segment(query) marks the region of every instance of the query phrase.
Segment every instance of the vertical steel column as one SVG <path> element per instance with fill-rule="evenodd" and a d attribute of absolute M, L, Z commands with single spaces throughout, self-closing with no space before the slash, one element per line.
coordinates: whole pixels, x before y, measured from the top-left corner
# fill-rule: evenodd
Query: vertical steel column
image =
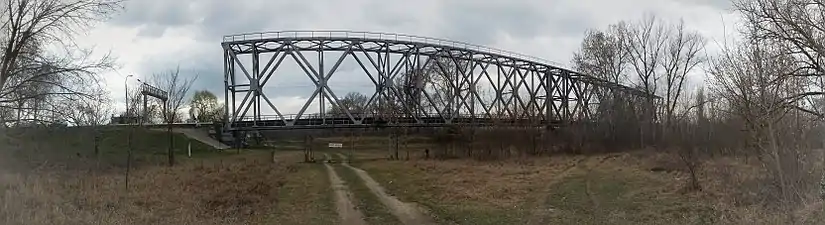
<path fill-rule="evenodd" d="M 451 97 L 451 111 L 454 113 L 451 116 L 452 119 L 459 117 L 461 107 L 459 102 L 459 96 L 461 96 L 461 84 L 459 80 L 461 76 L 463 76 L 462 72 L 459 68 L 461 67 L 455 58 L 452 54 L 448 54 L 456 65 L 455 69 L 451 72 L 453 72 L 452 76 L 454 76 L 452 80 L 453 86 L 454 91 Z"/>
<path fill-rule="evenodd" d="M 322 124 L 325 125 L 326 123 L 325 100 L 327 93 L 326 89 L 322 87 L 326 87 L 326 73 L 324 67 L 324 53 L 323 49 L 318 48 L 318 76 L 319 84 L 322 86 L 319 98 L 320 103 L 319 107 Z M 323 41 L 319 41 L 319 46 L 323 46 Z"/>
<path fill-rule="evenodd" d="M 378 84 L 377 91 L 379 99 L 378 104 L 378 117 L 386 120 L 386 111 L 385 107 L 386 103 L 386 94 L 384 91 L 386 87 L 386 81 L 385 77 L 387 64 L 382 56 L 381 51 L 376 51 L 378 66 L 377 70 L 378 76 Z M 381 48 L 386 47 L 385 45 Z"/>
<path fill-rule="evenodd" d="M 552 80 L 551 70 L 548 69 L 544 74 L 545 90 L 545 121 L 545 125 L 550 125 L 552 122 L 552 107 L 551 105 L 553 100 L 552 93 L 552 84 L 551 80 Z"/>
<path fill-rule="evenodd" d="M 570 98 L 570 92 L 571 74 L 566 71 L 563 72 L 563 82 L 562 80 L 564 99 L 563 103 L 564 119 L 569 123 L 572 118 L 572 117 L 569 106 Z"/>
<path fill-rule="evenodd" d="M 224 70 L 224 87 L 225 85 L 224 92 L 224 121 L 223 127 L 224 125 L 224 130 L 230 128 L 229 123 L 229 119 L 230 113 L 229 108 L 234 106 L 234 102 L 230 103 L 229 100 L 230 89 L 229 82 L 229 62 L 230 64 L 228 49 L 224 47 L 224 60 L 223 64 Z M 221 134 L 215 134 L 218 135 L 223 135 Z M 234 95 L 234 91 L 233 92 Z"/>
<path fill-rule="evenodd" d="M 391 98 L 391 92 L 389 91 L 391 82 L 390 74 L 392 73 L 392 66 L 390 60 L 390 45 L 387 43 L 385 43 L 383 48 L 384 54 L 384 61 L 383 59 L 384 64 L 382 67 L 384 79 L 384 86 L 382 89 L 385 95 L 386 100 L 385 101 L 385 110 L 388 114 L 387 123 L 390 123 L 393 115 L 392 110 L 394 102 Z"/>
<path fill-rule="evenodd" d="M 248 81 L 250 85 L 249 87 L 253 94 L 251 103 L 253 107 L 253 126 L 257 127 L 261 111 L 260 106 L 260 100 L 259 87 L 260 81 L 259 83 L 260 77 L 260 62 L 259 64 L 260 53 L 258 50 L 257 45 L 254 45 L 252 52 L 252 71 L 253 69 L 252 79 Z"/>
<path fill-rule="evenodd" d="M 499 102 L 503 99 L 502 95 L 502 91 L 503 89 L 501 83 L 501 73 L 503 70 L 500 64 L 496 64 L 497 69 L 496 72 L 497 76 L 496 77 L 496 95 L 494 100 L 493 103 L 497 109 L 496 108 L 498 117 L 500 117 L 503 115 L 503 111 L 501 107 L 501 102 Z"/>
<path fill-rule="evenodd" d="M 375 117 L 383 118 L 383 107 L 384 97 L 383 88 L 384 84 L 383 79 L 383 59 L 380 51 L 376 51 L 376 56 L 378 63 L 378 68 L 376 68 L 377 77 L 376 90 L 376 94 L 378 98 L 377 107 L 377 111 L 374 116 Z M 364 54 L 367 55 L 366 51 Z"/>
<path fill-rule="evenodd" d="M 531 109 L 533 120 L 538 119 L 540 119 L 542 114 L 538 105 L 538 87 L 536 84 L 536 79 L 535 79 L 538 72 L 537 71 L 536 72 L 534 67 L 529 71 L 530 81 L 530 102 L 531 106 L 529 107 L 536 107 L 532 109 Z"/>
<path fill-rule="evenodd" d="M 229 66 L 229 76 L 231 84 L 232 90 L 232 92 L 231 103 L 226 103 L 232 105 L 232 116 L 233 114 L 231 121 L 227 121 L 231 123 L 231 125 L 235 125 L 235 123 L 238 119 L 235 114 L 235 112 L 239 109 L 237 108 L 241 106 L 236 105 L 237 91 L 237 85 L 235 75 L 235 66 L 236 62 L 231 58 L 234 57 L 230 54 L 228 59 L 230 63 Z M 232 49 L 227 50 L 232 52 Z"/>
<path fill-rule="evenodd" d="M 476 79 L 474 78 L 474 74 L 473 72 L 476 65 L 475 63 L 474 63 L 470 60 L 467 61 L 472 65 L 469 73 L 468 80 L 469 78 L 468 85 L 469 85 L 468 90 L 468 94 L 470 98 L 470 110 L 471 120 L 473 124 L 475 123 L 476 119 L 476 108 L 475 108 L 477 92 L 476 91 Z M 472 59 L 472 56 L 468 57 Z M 471 137 L 473 136 L 475 135 L 471 135 Z M 466 76 L 465 79 L 467 78 Z"/>
<path fill-rule="evenodd" d="M 446 73 L 450 74 L 443 74 L 447 77 L 449 84 L 448 88 L 449 90 L 449 103 L 446 105 L 450 113 L 448 119 L 452 120 L 456 117 L 455 104 L 456 98 L 456 94 L 457 96 L 459 92 L 456 81 L 458 78 L 458 67 L 459 67 L 457 63 L 455 63 L 455 67 L 452 71 L 441 69 Z M 452 63 L 452 57 L 448 51 L 447 56 Z"/>
<path fill-rule="evenodd" d="M 422 77 L 423 77 L 425 72 L 421 62 L 420 63 L 421 58 L 420 47 L 416 45 L 415 48 L 414 65 L 413 71 L 414 69 L 413 76 L 411 77 L 413 89 L 411 90 L 415 93 L 412 94 L 413 98 L 412 102 L 414 102 L 414 115 L 420 118 L 426 114 L 424 107 L 422 107 L 421 97 L 425 85 Z"/>

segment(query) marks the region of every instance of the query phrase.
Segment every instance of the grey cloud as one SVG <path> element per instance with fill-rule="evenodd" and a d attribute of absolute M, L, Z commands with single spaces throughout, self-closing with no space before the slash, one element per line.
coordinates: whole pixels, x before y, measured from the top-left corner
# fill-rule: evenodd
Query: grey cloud
<path fill-rule="evenodd" d="M 166 30 L 166 27 L 154 25 L 145 25 L 138 30 L 138 32 L 137 36 L 142 37 L 156 37 L 163 36 Z"/>
<path fill-rule="evenodd" d="M 166 29 L 173 27 L 188 26 L 195 28 L 198 33 L 195 38 L 200 41 L 218 41 L 224 35 L 240 33 L 280 30 L 307 29 L 339 29 L 393 32 L 438 37 L 470 42 L 478 44 L 493 44 L 500 33 L 526 39 L 547 34 L 560 35 L 579 31 L 585 24 L 587 20 L 567 11 L 558 9 L 553 6 L 562 4 L 539 1 L 491 1 L 487 2 L 473 1 L 437 1 L 433 0 L 411 1 L 377 1 L 373 0 L 340 2 L 328 0 L 307 2 L 254 0 L 242 1 L 227 1 L 219 0 L 187 1 L 144 0 L 128 2 L 125 12 L 112 21 L 117 25 L 141 27 L 141 35 L 152 36 L 162 35 Z"/>
<path fill-rule="evenodd" d="M 524 44 L 515 46 L 522 49 L 505 49 L 523 53 L 530 53 L 563 63 L 577 46 L 581 35 L 589 28 L 599 28 L 605 25 L 598 15 L 582 10 L 589 10 L 587 6 L 569 7 L 577 1 L 471 1 L 467 0 L 447 1 L 430 0 L 410 1 L 363 0 L 357 1 L 336 1 L 332 0 L 306 1 L 253 0 L 245 1 L 205 0 L 199 1 L 134 0 L 128 3 L 125 13 L 112 20 L 114 25 L 140 27 L 140 35 L 154 37 L 162 35 L 166 29 L 185 26 L 194 29 L 193 37 L 198 42 L 197 47 L 180 52 L 170 52 L 144 59 L 140 64 L 140 73 L 147 74 L 166 71 L 180 64 L 183 71 L 200 76 L 192 88 L 198 90 L 206 89 L 223 98 L 223 56 L 219 43 L 223 35 L 239 33 L 279 30 L 308 29 L 337 29 L 393 32 L 445 38 L 485 45 L 497 44 L 503 33 Z M 272 98 L 297 95 L 307 97 L 313 89 L 310 80 L 289 58 L 267 87 L 266 93 Z M 353 62 L 347 62 L 336 72 L 330 84 L 339 97 L 351 91 L 372 93 L 369 87 L 361 87 L 351 83 L 371 83 L 359 66 Z M 718 6 L 723 0 L 681 0 Z M 536 47 L 539 42 L 531 39 L 550 36 L 549 46 Z M 304 85 L 300 88 L 290 87 Z"/>
<path fill-rule="evenodd" d="M 496 34 L 500 32 L 512 33 L 515 35 L 529 38 L 530 37 L 538 34 L 537 30 L 540 30 L 537 21 L 542 21 L 544 16 L 541 12 L 528 6 L 506 2 L 487 2 L 483 3 L 475 1 L 452 1 L 445 4 L 445 6 L 440 10 L 440 14 L 445 24 L 441 31 L 447 38 L 470 42 L 478 44 L 489 44 L 494 42 Z"/>
<path fill-rule="evenodd" d="M 112 19 L 110 23 L 116 25 L 141 27 L 140 36 L 156 37 L 163 35 L 166 29 L 171 27 L 187 25 L 196 21 L 197 17 L 197 12 L 193 10 L 190 3 L 186 1 L 164 1 L 148 0 L 136 1 L 126 1 L 123 11 Z"/>
<path fill-rule="evenodd" d="M 213 0 L 190 1 L 143 0 L 141 1 L 127 1 L 124 12 L 113 18 L 111 22 L 116 25 L 141 27 L 147 31 L 141 31 L 141 34 L 152 35 L 162 35 L 165 30 L 169 28 L 184 26 L 193 26 L 197 28 L 198 34 L 195 38 L 205 41 L 219 40 L 224 35 L 249 32 L 266 31 L 262 29 L 286 26 L 300 21 L 306 17 L 300 17 L 300 13 L 308 11 L 305 5 L 295 1 L 267 1 L 263 0 L 243 1 L 235 1 Z"/>
<path fill-rule="evenodd" d="M 217 40 L 224 35 L 253 32 L 259 32 L 278 29 L 294 29 L 296 24 L 300 24 L 301 21 L 307 17 L 300 15 L 304 12 L 308 11 L 307 6 L 297 1 L 251 1 L 241 2 L 219 1 L 212 1 L 211 4 L 204 4 L 202 9 L 204 14 L 201 21 L 196 24 L 201 31 L 203 40 Z"/>
<path fill-rule="evenodd" d="M 440 8 L 443 1 L 433 0 L 420 0 L 418 1 L 370 1 L 363 6 L 369 11 L 361 15 L 359 19 L 364 24 L 374 23 L 373 27 L 381 31 L 421 35 L 433 35 L 434 31 L 438 29 Z"/>
<path fill-rule="evenodd" d="M 193 49 L 187 52 L 172 52 L 166 53 L 160 56 L 144 58 L 139 64 L 137 73 L 149 75 L 154 74 L 162 74 L 174 69 L 180 65 L 181 75 L 187 78 L 198 76 L 197 80 L 193 83 L 192 90 L 208 90 L 222 97 L 223 89 L 222 56 L 220 47 L 213 48 L 201 48 Z"/>
<path fill-rule="evenodd" d="M 737 0 L 677 0 L 679 1 L 688 3 L 693 4 L 705 5 L 720 9 L 726 10 L 730 9 L 732 5 L 732 1 L 739 1 Z"/>

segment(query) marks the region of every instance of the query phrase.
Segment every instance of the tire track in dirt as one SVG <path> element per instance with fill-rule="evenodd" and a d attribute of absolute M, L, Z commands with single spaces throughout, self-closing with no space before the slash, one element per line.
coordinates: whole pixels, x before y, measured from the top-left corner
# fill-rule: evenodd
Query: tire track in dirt
<path fill-rule="evenodd" d="M 338 176 L 333 167 L 328 164 L 328 160 L 331 159 L 328 154 L 324 153 L 327 160 L 323 161 L 329 175 L 330 183 L 335 195 L 337 211 L 341 220 L 340 224 L 349 225 L 367 225 L 363 215 L 356 207 L 351 200 L 352 193 L 348 189 L 343 180 Z"/>
<path fill-rule="evenodd" d="M 548 205 L 547 200 L 550 194 L 550 190 L 545 190 L 541 195 L 538 201 L 532 206 L 533 210 L 531 214 L 525 222 L 526 225 L 543 224 L 547 224 L 546 220 L 548 215 L 550 215 L 552 209 L 547 206 Z M 582 163 L 583 163 L 590 158 L 586 157 L 576 161 L 576 162 L 562 170 L 558 175 L 557 173 L 557 178 L 548 183 L 544 184 L 544 186 L 550 187 L 562 181 L 573 173 L 574 170 L 580 167 Z"/>
<path fill-rule="evenodd" d="M 370 190 L 374 194 L 376 195 L 383 204 L 389 208 L 393 215 L 395 215 L 404 225 L 433 225 L 437 224 L 430 216 L 422 212 L 422 210 L 413 203 L 409 203 L 403 202 L 391 195 L 387 194 L 383 187 L 377 182 L 364 170 L 350 166 L 347 162 L 347 157 L 342 154 L 337 153 L 339 157 L 343 159 L 342 164 L 346 167 L 356 172 L 356 173 Z"/>

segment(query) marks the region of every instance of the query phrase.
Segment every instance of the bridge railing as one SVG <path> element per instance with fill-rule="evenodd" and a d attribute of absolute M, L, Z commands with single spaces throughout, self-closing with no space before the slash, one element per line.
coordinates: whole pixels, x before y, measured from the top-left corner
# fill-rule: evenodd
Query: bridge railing
<path fill-rule="evenodd" d="M 509 115 L 497 115 L 489 116 L 485 114 L 458 114 L 455 119 L 468 119 L 472 118 L 483 119 L 500 119 L 504 120 L 513 119 L 541 119 L 539 115 L 533 116 L 518 116 L 514 117 Z M 344 114 L 329 114 L 329 113 L 322 116 L 319 114 L 306 114 L 301 116 L 300 119 L 304 120 L 323 119 L 349 119 L 348 115 Z M 281 117 L 276 115 L 262 115 L 257 119 L 260 121 L 266 121 L 281 120 Z M 381 115 L 369 113 L 371 114 L 352 114 L 354 118 L 358 119 L 363 117 L 370 118 L 379 118 Z M 425 118 L 442 118 L 438 113 L 428 113 L 424 114 L 416 115 L 416 117 Z M 287 114 L 282 116 L 284 121 L 293 121 L 297 118 L 297 114 Z M 252 116 L 247 116 L 243 117 L 240 117 L 238 121 L 253 121 L 256 119 Z M 415 117 L 405 115 L 401 115 L 399 116 L 387 116 L 394 118 L 406 118 L 411 119 Z"/>
<path fill-rule="evenodd" d="M 379 32 L 345 31 L 338 31 L 334 30 L 324 31 L 296 30 L 292 31 L 286 31 L 264 32 L 246 33 L 231 35 L 227 35 L 223 37 L 223 42 L 230 42 L 256 40 L 291 38 L 353 38 L 372 39 L 392 41 L 404 41 L 446 46 L 467 49 L 487 53 L 500 55 L 518 59 L 540 63 L 561 68 L 566 67 L 563 64 L 542 58 L 480 45 L 470 43 L 439 38 L 403 34 Z"/>

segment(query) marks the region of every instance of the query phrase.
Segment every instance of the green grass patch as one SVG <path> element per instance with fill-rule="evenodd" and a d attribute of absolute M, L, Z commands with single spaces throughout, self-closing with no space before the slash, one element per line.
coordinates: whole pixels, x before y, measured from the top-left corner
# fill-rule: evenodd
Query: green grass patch
<path fill-rule="evenodd" d="M 396 196 L 402 201 L 409 202 L 415 202 L 427 208 L 438 223 L 478 225 L 495 224 L 523 224 L 524 220 L 529 212 L 520 207 L 514 208 L 498 208 L 482 202 L 468 200 L 462 201 L 446 201 L 439 198 L 440 190 L 431 184 L 437 181 L 423 171 L 396 163 L 370 163 L 356 159 L 352 162 L 365 170 L 385 188 L 387 192 Z"/>
<path fill-rule="evenodd" d="M 543 219 L 551 224 L 603 224 L 607 221 L 611 224 L 713 224 L 713 209 L 696 199 L 692 199 L 686 195 L 675 193 L 660 191 L 656 188 L 664 185 L 663 181 L 617 172 L 608 173 L 604 172 L 593 172 L 587 175 L 579 174 L 567 178 L 556 184 L 549 187 L 550 193 L 543 209 L 548 213 Z"/>
<path fill-rule="evenodd" d="M 391 194 L 406 202 L 415 202 L 429 209 L 438 222 L 448 224 L 716 224 L 721 213 L 714 210 L 709 201 L 700 194 L 682 193 L 672 182 L 681 182 L 670 176 L 658 176 L 645 171 L 631 170 L 617 170 L 610 166 L 595 168 L 589 175 L 579 168 L 574 168 L 566 178 L 544 179 L 549 182 L 521 180 L 515 176 L 512 180 L 530 187 L 519 186 L 533 191 L 519 193 L 528 194 L 521 201 L 507 207 L 497 203 L 496 196 L 485 197 L 465 198 L 448 196 L 444 194 L 447 189 L 456 194 L 455 185 L 445 184 L 444 176 L 456 176 L 456 174 L 473 174 L 473 167 L 449 166 L 454 170 L 435 170 L 428 168 L 429 163 L 422 163 L 399 161 L 390 161 L 380 157 L 381 152 L 356 151 L 351 158 L 351 164 L 367 171 Z M 471 191 L 475 188 L 486 188 L 482 186 L 468 186 L 466 191 Z M 461 163 L 454 161 L 443 161 L 443 163 Z M 438 171 L 442 174 L 433 174 L 432 171 Z"/>
<path fill-rule="evenodd" d="M 288 173 L 284 185 L 280 187 L 278 191 L 279 195 L 278 201 L 268 220 L 273 224 L 293 224 L 304 225 L 327 224 L 337 224 L 339 219 L 334 204 L 334 195 L 330 188 L 329 178 L 326 173 L 323 165 L 315 163 L 299 163 L 288 166 Z"/>
<path fill-rule="evenodd" d="M 378 197 L 374 195 L 354 171 L 339 164 L 335 164 L 334 168 L 336 172 L 346 184 L 352 193 L 353 195 L 353 202 L 363 214 L 365 221 L 369 224 L 400 224 L 400 222 L 391 212 L 389 208 L 382 204 Z M 341 159 L 336 155 L 333 159 L 340 161 Z"/>
<path fill-rule="evenodd" d="M 96 168 L 105 167 L 125 167 L 127 155 L 131 145 L 133 165 L 137 166 L 149 164 L 162 164 L 166 162 L 170 141 L 177 159 L 183 159 L 187 157 L 187 148 L 191 142 L 192 158 L 208 157 L 225 154 L 207 145 L 178 133 L 173 132 L 171 136 L 165 131 L 148 130 L 143 128 L 137 128 L 104 126 L 96 129 L 89 127 L 64 127 L 9 129 L 5 130 L 5 136 L 0 138 L 1 153 L 8 154 L 17 159 L 20 165 L 29 168 L 45 164 L 56 165 L 66 169 L 81 168 L 86 168 L 93 164 Z"/>

